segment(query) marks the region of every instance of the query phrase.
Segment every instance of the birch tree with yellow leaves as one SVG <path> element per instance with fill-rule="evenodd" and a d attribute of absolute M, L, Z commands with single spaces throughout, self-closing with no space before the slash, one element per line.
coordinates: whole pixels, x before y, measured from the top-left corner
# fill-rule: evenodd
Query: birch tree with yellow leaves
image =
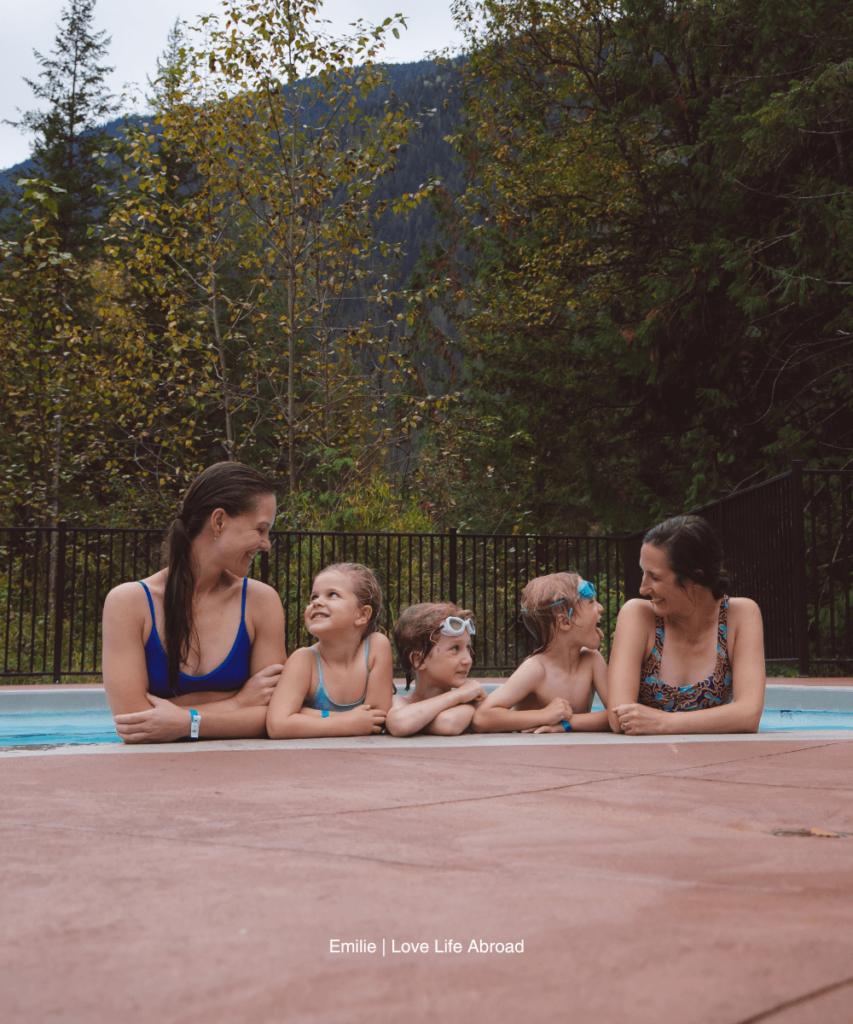
<path fill-rule="evenodd" d="M 317 2 L 278 0 L 262 3 L 224 4 L 222 16 L 208 18 L 175 49 L 175 60 L 161 75 L 157 110 L 128 140 L 128 184 L 112 218 L 111 257 L 126 269 L 128 305 L 145 324 L 148 343 L 186 384 L 181 399 L 159 415 L 194 433 L 189 464 L 200 449 L 218 448 L 220 458 L 247 460 L 284 475 L 292 492 L 308 484 L 332 502 L 347 486 L 385 469 L 394 445 L 403 444 L 421 420 L 427 399 L 413 385 L 417 377 L 402 350 L 392 292 L 379 264 L 393 255 L 375 236 L 374 224 L 384 207 L 373 198 L 378 180 L 394 168 L 395 154 L 417 125 L 395 101 L 376 62 L 385 32 L 399 33 L 401 18 L 370 29 L 358 22 L 350 39 L 332 41 L 319 30 Z M 421 200 L 428 189 L 398 197 L 394 207 L 403 213 Z M 196 465 L 176 466 L 176 479 L 195 471 Z"/>

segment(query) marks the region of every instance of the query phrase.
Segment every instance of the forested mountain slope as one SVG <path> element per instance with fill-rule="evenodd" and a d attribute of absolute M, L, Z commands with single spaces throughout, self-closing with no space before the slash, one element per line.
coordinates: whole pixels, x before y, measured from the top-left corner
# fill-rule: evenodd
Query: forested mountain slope
<path fill-rule="evenodd" d="M 460 161 L 446 138 L 456 131 L 460 108 L 458 93 L 453 92 L 451 75 L 430 60 L 385 66 L 390 88 L 378 90 L 365 102 L 362 112 L 366 117 L 377 116 L 386 100 L 405 107 L 421 123 L 418 131 L 398 153 L 396 169 L 381 179 L 377 189 L 377 197 L 389 199 L 406 192 L 415 192 L 432 176 L 454 192 L 464 188 Z M 435 237 L 438 222 L 430 204 L 422 204 L 409 214 L 384 213 L 377 226 L 377 233 L 385 242 L 402 244 L 406 254 L 400 268 L 402 278 L 407 278 L 414 266 L 422 245 Z M 32 160 L 26 160 L 0 172 L 0 191 L 15 194 L 18 180 L 31 177 L 34 169 Z M 128 131 L 149 120 L 145 114 L 117 118 L 104 125 L 104 131 L 112 138 L 123 139 Z"/>

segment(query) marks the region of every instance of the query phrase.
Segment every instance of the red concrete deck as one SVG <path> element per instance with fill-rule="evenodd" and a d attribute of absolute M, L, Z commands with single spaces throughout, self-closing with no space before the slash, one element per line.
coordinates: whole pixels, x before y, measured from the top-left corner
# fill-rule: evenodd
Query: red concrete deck
<path fill-rule="evenodd" d="M 4 1024 L 172 1024 L 389 1023 L 732 1024 L 848 1024 L 853 1018 L 853 838 L 775 836 L 772 831 L 808 829 L 853 833 L 853 741 L 776 739 L 761 742 L 480 746 L 404 749 L 169 749 L 11 757 L 3 760 L 0 990 Z M 524 943 L 523 953 L 468 952 L 471 941 Z M 330 953 L 330 940 L 376 942 L 376 953 Z M 427 942 L 429 952 L 391 953 L 392 944 Z M 435 952 L 447 939 L 462 944 L 459 953 Z"/>

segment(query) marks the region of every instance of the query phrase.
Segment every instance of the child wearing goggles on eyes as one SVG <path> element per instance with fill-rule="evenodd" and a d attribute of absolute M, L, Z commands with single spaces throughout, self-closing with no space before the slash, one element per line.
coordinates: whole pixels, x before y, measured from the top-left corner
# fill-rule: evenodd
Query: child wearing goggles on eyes
<path fill-rule="evenodd" d="M 596 599 L 594 586 L 574 573 L 562 572 L 535 578 L 528 583 L 522 594 L 523 622 L 536 641 L 537 647 L 505 683 L 491 693 L 478 707 L 474 716 L 474 732 L 521 732 L 603 731 L 609 729 L 606 711 L 590 712 L 595 691 L 606 708 L 607 665 L 598 650 L 603 634 L 598 625 L 603 608 Z"/>
<path fill-rule="evenodd" d="M 386 731 L 396 736 L 406 736 L 421 732 L 438 735 L 458 735 L 470 727 L 477 704 L 487 696 L 479 682 L 466 679 L 472 663 L 469 640 L 476 633 L 472 613 L 449 603 L 423 603 L 411 606 L 403 612 L 393 628 L 393 638 L 406 678 L 406 694 L 396 694 L 386 720 Z M 413 693 L 407 693 L 413 676 L 417 683 Z"/>

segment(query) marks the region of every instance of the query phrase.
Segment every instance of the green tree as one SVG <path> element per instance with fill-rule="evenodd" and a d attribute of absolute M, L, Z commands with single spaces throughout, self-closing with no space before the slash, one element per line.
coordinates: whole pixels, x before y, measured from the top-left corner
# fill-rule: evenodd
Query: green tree
<path fill-rule="evenodd" d="M 340 501 L 345 490 L 386 469 L 391 447 L 405 442 L 417 425 L 429 398 L 417 393 L 417 375 L 401 353 L 389 280 L 376 276 L 378 259 L 390 254 L 376 237 L 375 224 L 385 208 L 412 209 L 426 190 L 377 201 L 376 184 L 395 167 L 395 154 L 415 126 L 403 108 L 389 100 L 375 116 L 364 116 L 361 105 L 384 87 L 385 75 L 376 61 L 384 31 L 399 31 L 392 18 L 374 29 L 357 23 L 353 37 L 342 40 L 327 39 L 316 20 L 317 4 L 298 0 L 280 0 L 262 4 L 226 5 L 223 19 L 204 18 L 200 42 L 174 47 L 151 118 L 129 134 L 125 152 L 129 180 L 113 215 L 110 254 L 125 271 L 126 309 L 136 311 L 149 348 L 159 353 L 161 387 L 150 390 L 152 400 L 169 390 L 169 403 L 148 410 L 145 437 L 155 434 L 168 462 L 181 466 L 179 436 L 194 470 L 198 451 L 214 449 L 220 457 L 247 459 L 288 476 L 292 494 L 305 485 L 331 506 Z M 188 467 L 167 474 L 175 487 L 181 486 Z M 193 179 L 178 180 L 177 163 L 193 168 Z M 163 382 L 182 380 L 183 399 Z"/>
<path fill-rule="evenodd" d="M 107 202 L 106 190 L 118 180 L 117 168 L 105 164 L 104 158 L 115 146 L 102 126 L 118 108 L 103 80 L 113 69 L 103 64 L 110 41 L 104 32 L 93 32 L 93 11 L 96 0 L 72 0 L 63 11 L 54 49 L 47 57 L 35 51 L 35 56 L 42 69 L 37 80 L 26 79 L 37 99 L 45 101 L 47 108 L 27 111 L 15 126 L 34 135 L 32 154 L 36 176 L 59 187 L 55 225 L 61 252 L 93 254 L 98 245 L 90 234 Z"/>
<path fill-rule="evenodd" d="M 469 401 L 462 413 L 479 423 L 479 443 L 466 446 L 471 480 L 492 479 L 504 522 L 530 518 L 540 527 L 566 528 L 608 519 L 611 525 L 634 525 L 786 467 L 792 456 L 845 464 L 853 451 L 850 405 L 851 331 L 851 145 L 853 133 L 849 62 L 853 23 L 848 7 L 837 0 L 768 3 L 752 0 L 714 4 L 634 0 L 576 5 L 565 0 L 460 0 L 453 6 L 470 54 L 461 79 L 466 115 L 455 141 L 471 175 L 463 195 L 445 200 L 446 243 L 425 267 L 412 304 L 423 330 L 460 353 Z M 450 480 L 468 509 L 480 515 L 474 492 L 458 474 Z"/>

